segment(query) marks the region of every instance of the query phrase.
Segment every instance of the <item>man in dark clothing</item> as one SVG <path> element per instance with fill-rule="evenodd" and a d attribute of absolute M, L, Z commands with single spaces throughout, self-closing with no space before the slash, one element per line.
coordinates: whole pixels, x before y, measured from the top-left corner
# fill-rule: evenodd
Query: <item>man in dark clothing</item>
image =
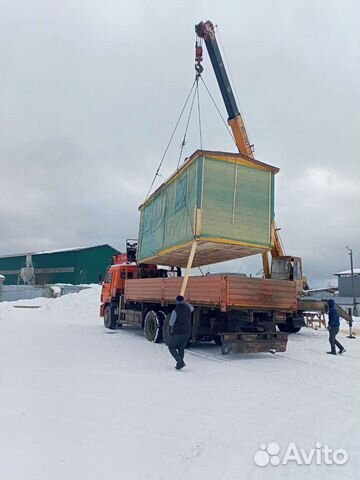
<path fill-rule="evenodd" d="M 333 299 L 329 299 L 327 303 L 328 303 L 328 317 L 329 319 L 328 324 L 329 338 L 329 342 L 331 346 L 331 350 L 328 354 L 336 355 L 336 345 L 339 349 L 339 353 L 341 354 L 346 351 L 344 347 L 340 344 L 340 342 L 336 340 L 336 335 L 338 334 L 340 325 L 340 321 L 338 313 L 336 310 L 335 302 Z"/>
<path fill-rule="evenodd" d="M 191 336 L 191 315 L 194 309 L 193 306 L 185 301 L 183 296 L 180 295 L 176 297 L 176 304 L 175 308 L 172 312 L 169 323 L 171 336 L 169 346 L 169 351 L 176 361 L 176 369 L 179 370 L 185 366 L 184 359 L 185 348 Z"/>

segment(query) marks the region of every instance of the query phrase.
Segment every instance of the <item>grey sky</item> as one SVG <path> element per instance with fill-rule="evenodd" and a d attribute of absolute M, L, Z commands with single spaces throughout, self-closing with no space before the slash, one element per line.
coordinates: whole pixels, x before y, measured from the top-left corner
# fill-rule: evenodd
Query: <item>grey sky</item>
<path fill-rule="evenodd" d="M 0 214 L 0 254 L 103 243 L 122 249 L 125 238 L 137 236 L 139 205 L 143 200 L 194 76 L 194 23 L 209 19 L 217 24 L 251 140 L 255 145 L 257 159 L 281 167 L 276 184 L 276 217 L 287 253 L 303 257 L 304 268 L 313 286 L 322 285 L 335 272 L 349 267 L 345 245 L 352 245 L 356 265 L 360 263 L 359 140 L 360 108 L 360 11 L 356 1 L 308 0 L 180 1 L 70 1 L 0 0 L 0 65 L 1 191 Z M 208 99 L 201 90 L 204 148 L 235 151 L 231 140 Z M 203 77 L 226 115 L 205 50 Z M 231 263 L 223 267 L 235 271 L 255 272 L 261 268 L 259 258 Z M 161 172 L 165 178 L 176 166 L 182 127 Z M 195 120 L 190 129 L 186 155 L 200 146 Z"/>

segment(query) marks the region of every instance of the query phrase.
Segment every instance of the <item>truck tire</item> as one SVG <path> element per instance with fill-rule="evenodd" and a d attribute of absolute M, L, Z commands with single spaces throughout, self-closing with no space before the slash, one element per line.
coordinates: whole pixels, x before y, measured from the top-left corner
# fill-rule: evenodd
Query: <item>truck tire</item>
<path fill-rule="evenodd" d="M 169 345 L 171 336 L 170 335 L 170 328 L 169 323 L 171 315 L 172 314 L 167 314 L 165 317 L 163 324 L 163 330 L 162 334 L 163 340 L 166 345 Z"/>
<path fill-rule="evenodd" d="M 147 339 L 148 340 L 154 343 L 162 343 L 163 327 L 163 322 L 166 315 L 161 311 L 155 312 L 154 310 L 150 310 L 145 316 L 144 325 L 144 334 Z"/>
<path fill-rule="evenodd" d="M 301 329 L 301 327 L 295 327 L 291 324 L 286 323 L 282 323 L 277 325 L 280 331 L 280 332 L 289 333 L 296 333 L 300 331 Z"/>
<path fill-rule="evenodd" d="M 114 307 L 108 304 L 108 305 L 105 306 L 104 313 L 104 326 L 109 329 L 113 330 L 116 329 L 116 317 L 114 313 Z"/>
<path fill-rule="evenodd" d="M 221 346 L 222 344 L 222 340 L 220 335 L 214 335 L 213 339 L 216 345 Z"/>

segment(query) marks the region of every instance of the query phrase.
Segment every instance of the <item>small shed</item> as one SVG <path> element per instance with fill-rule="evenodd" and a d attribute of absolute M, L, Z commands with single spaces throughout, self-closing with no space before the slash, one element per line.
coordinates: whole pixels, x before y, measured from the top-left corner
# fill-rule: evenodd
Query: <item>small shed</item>
<path fill-rule="evenodd" d="M 338 277 L 339 296 L 344 297 L 360 297 L 360 268 L 354 268 L 352 273 L 350 269 L 333 274 Z"/>
<path fill-rule="evenodd" d="M 186 267 L 193 239 L 197 239 L 197 247 L 193 263 L 194 267 L 238 258 L 264 252 L 271 248 L 272 240 L 271 226 L 274 216 L 274 176 L 280 169 L 239 154 L 222 152 L 198 150 L 138 208 L 141 213 L 139 233 L 138 262 Z"/>

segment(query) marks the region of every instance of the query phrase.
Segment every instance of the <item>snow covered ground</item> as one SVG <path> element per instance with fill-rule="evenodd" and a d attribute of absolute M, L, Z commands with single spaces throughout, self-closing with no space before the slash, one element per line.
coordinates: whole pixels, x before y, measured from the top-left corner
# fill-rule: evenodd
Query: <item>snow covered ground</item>
<path fill-rule="evenodd" d="M 0 480 L 93 480 L 104 479 L 108 480 L 247 479 L 355 479 L 359 473 L 360 338 L 349 340 L 343 332 L 339 337 L 348 350 L 344 355 L 334 357 L 324 354 L 328 349 L 327 331 L 306 329 L 289 338 L 288 351 L 282 354 L 258 354 L 222 357 L 214 345 L 202 345 L 186 353 L 187 368 L 180 372 L 174 370 L 173 362 L 165 346 L 148 343 L 139 330 L 128 328 L 112 332 L 105 330 L 99 317 L 99 286 L 57 299 L 39 299 L 17 302 L 17 305 L 41 305 L 33 309 L 14 308 L 12 303 L 0 303 Z M 308 452 L 319 442 L 333 449 L 345 449 L 350 457 L 346 464 L 297 465 L 294 461 L 278 465 L 256 466 L 254 456 L 261 444 L 279 443 L 281 460 L 290 441 Z"/>

